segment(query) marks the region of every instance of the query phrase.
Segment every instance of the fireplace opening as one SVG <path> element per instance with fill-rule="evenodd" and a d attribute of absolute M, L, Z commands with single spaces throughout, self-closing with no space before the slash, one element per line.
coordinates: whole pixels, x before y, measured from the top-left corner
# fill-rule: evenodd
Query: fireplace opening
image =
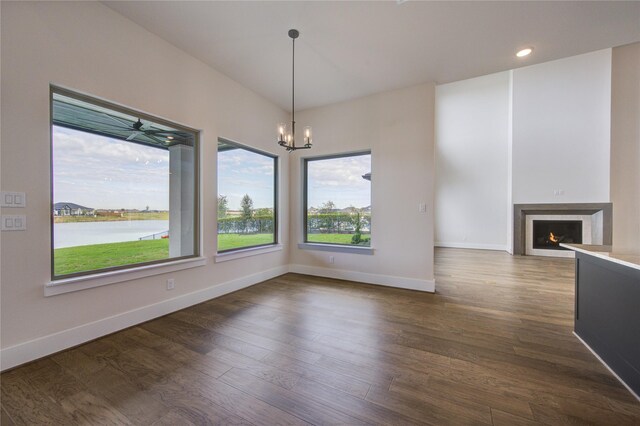
<path fill-rule="evenodd" d="M 558 245 L 561 243 L 567 243 L 582 244 L 582 221 L 578 220 L 533 220 L 533 249 L 568 250 Z"/>

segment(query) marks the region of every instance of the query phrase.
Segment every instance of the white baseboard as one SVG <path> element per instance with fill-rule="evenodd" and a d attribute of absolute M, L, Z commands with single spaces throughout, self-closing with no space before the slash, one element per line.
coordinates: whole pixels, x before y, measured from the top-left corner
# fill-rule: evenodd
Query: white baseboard
<path fill-rule="evenodd" d="M 355 281 L 364 283 L 381 285 L 391 287 L 429 292 L 435 292 L 435 280 L 424 280 L 367 273 L 361 272 L 310 266 L 295 264 L 290 265 L 290 272 L 344 280 Z"/>
<path fill-rule="evenodd" d="M 243 277 L 171 299 L 136 309 L 36 339 L 0 350 L 0 372 L 14 367 L 115 332 L 132 326 L 185 308 L 250 286 L 284 274 L 289 271 L 289 266 L 285 265 Z"/>
<path fill-rule="evenodd" d="M 634 390 L 623 381 L 606 363 L 579 335 L 574 332 L 572 333 L 600 362 L 605 366 L 628 391 L 640 402 L 640 396 L 634 392 Z"/>
<path fill-rule="evenodd" d="M 467 243 L 458 243 L 440 242 L 436 242 L 434 247 L 452 248 L 475 249 L 485 250 L 504 251 L 509 251 L 508 246 L 504 245 L 496 244 L 489 244 Z"/>

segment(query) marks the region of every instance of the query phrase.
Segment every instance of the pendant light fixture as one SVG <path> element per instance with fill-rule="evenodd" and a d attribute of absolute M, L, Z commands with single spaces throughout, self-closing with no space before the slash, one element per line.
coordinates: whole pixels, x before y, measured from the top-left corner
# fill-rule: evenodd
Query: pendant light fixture
<path fill-rule="evenodd" d="M 309 149 L 312 145 L 312 131 L 310 126 L 306 126 L 303 131 L 303 145 L 296 146 L 295 135 L 295 70 L 295 39 L 299 37 L 299 31 L 295 29 L 291 29 L 287 32 L 292 41 L 292 118 L 291 125 L 287 125 L 286 123 L 280 123 L 278 126 L 278 144 L 283 147 L 289 152 L 300 149 Z"/>

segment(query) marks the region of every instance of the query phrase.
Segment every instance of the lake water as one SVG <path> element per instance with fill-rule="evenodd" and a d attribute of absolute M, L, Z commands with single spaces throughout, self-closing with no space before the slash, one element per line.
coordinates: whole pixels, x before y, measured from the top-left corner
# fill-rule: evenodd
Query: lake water
<path fill-rule="evenodd" d="M 142 237 L 169 230 L 169 220 L 137 220 L 135 221 L 116 221 L 92 222 L 54 223 L 54 248 L 60 248 L 84 245 L 130 241 L 135 241 Z"/>

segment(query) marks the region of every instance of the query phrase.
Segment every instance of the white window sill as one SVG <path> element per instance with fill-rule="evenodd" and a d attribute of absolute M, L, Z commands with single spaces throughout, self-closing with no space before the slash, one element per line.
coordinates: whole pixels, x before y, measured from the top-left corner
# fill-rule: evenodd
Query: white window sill
<path fill-rule="evenodd" d="M 168 273 L 172 272 L 206 265 L 207 261 L 206 257 L 198 257 L 194 258 L 184 259 L 158 264 L 148 265 L 120 270 L 58 280 L 52 281 L 46 284 L 44 288 L 44 293 L 45 297 L 57 295 L 91 288 L 128 281 L 141 278 Z"/>
<path fill-rule="evenodd" d="M 283 250 L 283 247 L 280 243 L 275 245 L 267 246 L 254 247 L 216 254 L 214 257 L 214 261 L 217 263 L 258 255 Z"/>
<path fill-rule="evenodd" d="M 298 246 L 299 249 L 310 250 L 314 250 L 334 252 L 348 253 L 368 255 L 373 255 L 375 250 L 371 247 L 357 246 L 339 245 L 335 244 L 307 243 L 299 243 Z"/>

